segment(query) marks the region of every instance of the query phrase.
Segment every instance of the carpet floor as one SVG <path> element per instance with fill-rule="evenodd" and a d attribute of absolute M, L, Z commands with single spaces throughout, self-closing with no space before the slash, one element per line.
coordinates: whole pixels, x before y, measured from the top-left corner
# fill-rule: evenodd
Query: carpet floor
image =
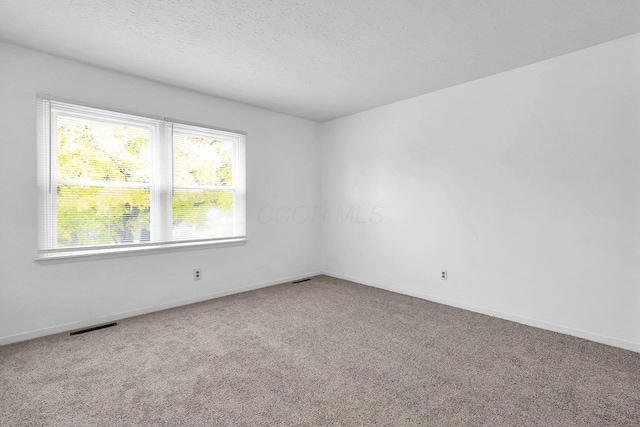
<path fill-rule="evenodd" d="M 66 333 L 0 347 L 0 426 L 207 426 L 315 426 L 320 425 L 385 426 L 640 426 L 640 354 L 325 276 L 298 284 L 285 284 L 119 321 L 117 326 L 75 336 Z"/>

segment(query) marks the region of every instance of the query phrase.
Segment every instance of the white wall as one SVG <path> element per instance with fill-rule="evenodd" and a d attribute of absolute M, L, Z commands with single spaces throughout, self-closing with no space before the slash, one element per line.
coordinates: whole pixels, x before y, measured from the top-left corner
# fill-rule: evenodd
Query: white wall
<path fill-rule="evenodd" d="M 639 260 L 640 220 L 640 34 L 547 61 L 323 124 L 322 125 L 108 71 L 0 43 L 0 203 L 0 344 L 70 329 L 153 310 L 323 272 L 373 285 L 640 351 L 640 277 Z M 248 131 L 248 244 L 240 246 L 55 264 L 37 264 L 36 93 L 49 94 L 81 102 Z M 192 269 L 203 268 L 203 281 L 193 282 Z M 449 280 L 443 283 L 438 277 L 441 268 L 449 270 Z"/>
<path fill-rule="evenodd" d="M 310 221 L 278 222 L 257 215 L 264 207 L 286 205 L 314 206 L 319 198 L 318 124 L 112 72 L 0 43 L 0 202 L 0 344 L 92 324 L 125 316 L 317 273 L 319 269 L 319 227 Z M 85 103 L 247 131 L 248 244 L 240 246 L 56 264 L 44 264 L 33 261 L 37 250 L 36 117 L 36 96 L 39 92 Z M 192 281 L 192 270 L 198 267 L 203 269 L 203 280 L 196 282 Z"/>
<path fill-rule="evenodd" d="M 333 275 L 635 350 L 640 350 L 640 34 L 543 62 L 326 123 L 321 127 L 323 203 L 331 214 L 323 227 L 322 270 Z M 336 214 L 350 207 L 360 207 L 361 217 Z M 449 281 L 439 280 L 439 269 L 448 269 Z"/>

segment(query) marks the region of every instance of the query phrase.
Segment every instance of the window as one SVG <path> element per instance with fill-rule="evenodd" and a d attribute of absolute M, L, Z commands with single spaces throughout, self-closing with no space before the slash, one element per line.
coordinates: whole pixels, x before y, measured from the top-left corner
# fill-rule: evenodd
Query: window
<path fill-rule="evenodd" d="M 145 117 L 41 99 L 39 103 L 41 124 L 40 133 L 41 147 L 39 184 L 41 191 L 39 219 L 39 258 L 47 258 L 83 254 L 97 254 L 174 246 L 188 246 L 245 240 L 245 172 L 244 135 L 162 119 Z"/>

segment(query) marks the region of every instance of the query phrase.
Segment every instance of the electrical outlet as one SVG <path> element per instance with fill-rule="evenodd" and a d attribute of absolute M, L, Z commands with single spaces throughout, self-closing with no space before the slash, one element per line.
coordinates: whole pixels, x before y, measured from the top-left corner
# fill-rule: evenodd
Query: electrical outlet
<path fill-rule="evenodd" d="M 193 276 L 193 280 L 200 280 L 201 278 L 201 269 L 194 269 Z"/>
<path fill-rule="evenodd" d="M 442 270 L 441 273 L 441 280 L 445 280 L 446 282 L 447 278 L 447 272 L 446 270 Z"/>

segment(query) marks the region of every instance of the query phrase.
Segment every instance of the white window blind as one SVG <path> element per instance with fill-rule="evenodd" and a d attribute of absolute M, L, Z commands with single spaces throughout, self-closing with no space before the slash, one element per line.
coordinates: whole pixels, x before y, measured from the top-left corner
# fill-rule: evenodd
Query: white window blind
<path fill-rule="evenodd" d="M 39 99 L 40 168 L 39 257 L 128 251 L 160 246 L 223 242 L 244 239 L 246 227 L 245 200 L 245 138 L 243 134 L 166 120 L 104 110 L 44 99 Z"/>

